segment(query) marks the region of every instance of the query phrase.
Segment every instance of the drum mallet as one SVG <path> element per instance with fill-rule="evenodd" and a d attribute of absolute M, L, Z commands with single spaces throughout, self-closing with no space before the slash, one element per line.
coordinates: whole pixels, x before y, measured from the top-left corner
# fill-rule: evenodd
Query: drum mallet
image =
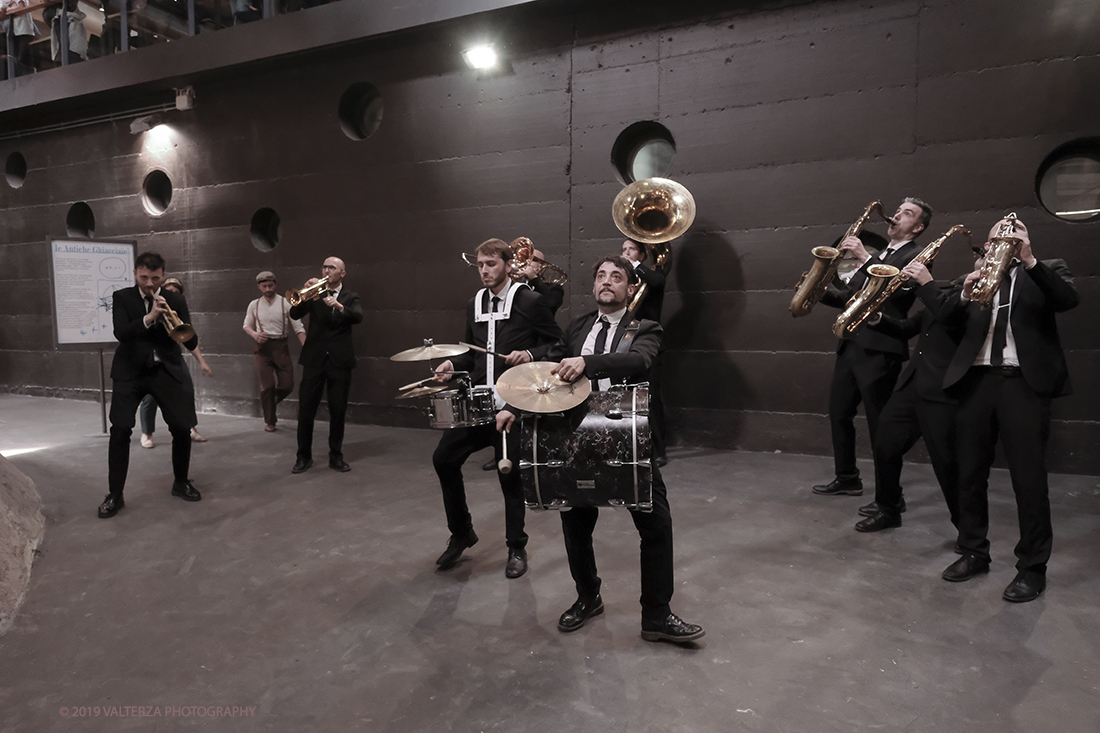
<path fill-rule="evenodd" d="M 513 466 L 512 461 L 507 458 L 507 435 L 508 431 L 505 429 L 502 433 L 502 458 L 498 463 L 498 469 L 501 474 L 509 474 L 511 471 Z"/>

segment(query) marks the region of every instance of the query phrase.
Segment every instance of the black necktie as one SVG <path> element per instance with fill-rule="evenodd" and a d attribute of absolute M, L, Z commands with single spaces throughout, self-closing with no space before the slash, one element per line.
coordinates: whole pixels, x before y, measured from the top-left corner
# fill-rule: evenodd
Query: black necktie
<path fill-rule="evenodd" d="M 146 295 L 144 299 L 146 303 L 147 308 L 146 313 L 150 313 L 152 311 L 153 303 L 153 295 Z"/>
<path fill-rule="evenodd" d="M 497 296 L 493 296 L 491 300 L 491 312 L 495 313 L 499 312 L 499 308 L 501 299 Z"/>
<path fill-rule="evenodd" d="M 1001 284 L 998 295 L 998 305 L 995 318 L 990 363 L 994 366 L 1000 366 L 1003 362 L 1003 352 L 1007 342 L 1007 333 L 1009 317 L 1011 286 L 1012 288 L 1011 270 L 1010 268 Z"/>
<path fill-rule="evenodd" d="M 602 322 L 601 328 L 597 335 L 592 353 L 599 355 L 605 353 L 606 349 L 607 336 L 610 328 L 610 322 L 605 316 L 601 316 L 599 320 Z"/>

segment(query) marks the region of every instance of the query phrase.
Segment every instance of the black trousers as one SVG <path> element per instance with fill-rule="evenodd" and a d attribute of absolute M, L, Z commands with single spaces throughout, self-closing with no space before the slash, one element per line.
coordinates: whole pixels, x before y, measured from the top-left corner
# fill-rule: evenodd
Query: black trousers
<path fill-rule="evenodd" d="M 433 464 L 440 481 L 448 527 L 453 536 L 465 536 L 473 529 L 472 520 L 467 504 L 462 469 L 463 463 L 476 452 L 492 444 L 497 462 L 502 458 L 501 434 L 496 431 L 494 423 L 484 425 L 446 429 L 433 455 Z M 523 491 L 518 468 L 514 468 L 508 475 L 497 472 L 505 503 L 505 533 L 507 547 L 517 549 L 525 547 L 529 539 L 525 531 L 525 507 Z M 508 453 L 514 464 L 518 463 L 519 447 L 518 420 L 507 433 Z"/>
<path fill-rule="evenodd" d="M 915 444 L 919 437 L 923 437 L 953 525 L 958 526 L 958 484 L 959 468 L 956 456 L 955 433 L 956 404 L 926 400 L 918 394 L 915 380 L 910 380 L 906 386 L 892 394 L 878 419 L 878 431 L 874 444 L 874 458 L 876 485 L 875 500 L 886 514 L 899 515 L 902 490 L 900 482 L 904 456 Z"/>
<path fill-rule="evenodd" d="M 146 394 L 150 394 L 160 407 L 172 437 L 172 462 L 175 481 L 186 481 L 188 477 L 191 448 L 190 428 L 196 424 L 193 390 L 173 377 L 161 363 L 142 371 L 135 380 L 113 380 L 112 401 L 109 415 L 111 424 L 108 460 L 108 480 L 110 493 L 121 496 L 127 479 L 131 437 L 138 407 Z"/>
<path fill-rule="evenodd" d="M 663 622 L 671 612 L 670 603 L 674 588 L 673 547 L 672 523 L 665 485 L 657 467 L 652 466 L 653 512 L 629 511 L 640 536 L 641 590 L 642 622 Z M 591 601 L 599 593 L 601 585 L 594 555 L 592 536 L 600 511 L 597 507 L 576 507 L 561 513 L 563 532 L 570 570 L 580 598 Z"/>
<path fill-rule="evenodd" d="M 899 355 L 867 350 L 853 342 L 843 344 L 837 356 L 830 390 L 829 411 L 836 477 L 855 478 L 860 475 L 856 462 L 855 427 L 854 420 L 859 404 L 863 403 L 873 450 L 880 412 L 890 398 L 902 366 L 902 359 Z"/>
<path fill-rule="evenodd" d="M 1018 372 L 998 368 L 972 367 L 961 383 L 957 427 L 960 474 L 960 507 L 959 546 L 964 552 L 988 561 L 990 544 L 987 538 L 988 524 L 988 478 L 998 438 L 1002 444 L 1016 500 L 1020 538 L 1015 548 L 1017 570 L 1045 574 L 1052 547 L 1053 536 L 1045 459 L 1050 427 L 1050 398 L 1036 394 Z"/>
<path fill-rule="evenodd" d="M 326 362 L 323 368 L 303 366 L 303 374 L 299 389 L 299 414 L 297 430 L 298 451 L 296 456 L 307 460 L 311 459 L 315 418 L 323 395 L 327 393 L 327 404 L 330 417 L 329 446 L 329 460 L 343 460 L 342 447 L 351 377 L 351 370 L 334 368 Z"/>

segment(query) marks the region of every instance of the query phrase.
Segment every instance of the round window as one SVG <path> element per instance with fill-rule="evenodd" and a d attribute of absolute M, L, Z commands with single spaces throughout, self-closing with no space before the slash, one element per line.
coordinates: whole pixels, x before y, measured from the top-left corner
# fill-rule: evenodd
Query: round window
<path fill-rule="evenodd" d="M 1037 194 L 1044 208 L 1059 219 L 1076 222 L 1100 219 L 1100 139 L 1076 140 L 1058 148 L 1044 161 L 1037 175 Z"/>

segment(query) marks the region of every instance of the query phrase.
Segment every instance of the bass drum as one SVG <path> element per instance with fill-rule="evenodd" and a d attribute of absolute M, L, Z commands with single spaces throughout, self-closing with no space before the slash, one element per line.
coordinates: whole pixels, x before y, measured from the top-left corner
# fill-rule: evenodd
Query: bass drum
<path fill-rule="evenodd" d="M 627 508 L 645 511 L 652 511 L 651 460 L 652 447 L 648 418 L 648 384 L 613 387 L 606 391 L 594 392 L 580 405 L 564 413 L 536 414 L 524 413 L 521 423 L 519 469 L 527 507 L 534 509 L 563 509 L 582 506 Z"/>

